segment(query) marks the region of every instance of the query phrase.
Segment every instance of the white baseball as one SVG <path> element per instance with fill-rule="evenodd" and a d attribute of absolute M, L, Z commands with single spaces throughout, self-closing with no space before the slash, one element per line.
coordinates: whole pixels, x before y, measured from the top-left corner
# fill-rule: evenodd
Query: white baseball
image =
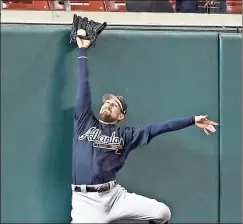
<path fill-rule="evenodd" d="M 82 29 L 80 29 L 77 31 L 77 35 L 80 36 L 86 36 L 86 31 Z"/>

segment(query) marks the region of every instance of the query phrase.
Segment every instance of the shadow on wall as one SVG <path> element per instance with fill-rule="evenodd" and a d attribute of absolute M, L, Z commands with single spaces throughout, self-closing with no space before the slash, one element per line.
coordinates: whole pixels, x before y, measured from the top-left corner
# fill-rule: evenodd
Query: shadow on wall
<path fill-rule="evenodd" d="M 65 85 L 64 80 L 65 74 L 68 73 L 68 66 L 65 66 L 65 59 L 69 54 L 71 50 L 70 45 L 64 45 L 61 43 L 67 43 L 69 37 L 64 33 L 60 41 L 60 46 L 59 50 L 54 73 L 50 80 L 51 86 L 48 100 L 47 104 L 52 106 L 47 110 L 50 112 L 49 119 L 54 122 L 50 123 L 46 137 L 47 140 L 44 144 L 46 145 L 45 150 L 43 169 L 41 180 L 41 183 L 43 183 L 42 192 L 43 215 L 48 222 L 70 222 L 69 217 L 70 217 L 71 201 L 71 180 L 72 176 L 71 172 L 72 164 L 71 166 L 72 150 L 73 118 L 73 109 L 66 110 L 62 111 L 62 93 Z"/>

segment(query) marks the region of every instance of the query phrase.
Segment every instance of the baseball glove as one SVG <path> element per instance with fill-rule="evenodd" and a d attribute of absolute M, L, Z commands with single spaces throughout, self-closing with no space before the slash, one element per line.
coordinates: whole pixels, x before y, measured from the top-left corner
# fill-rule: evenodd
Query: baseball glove
<path fill-rule="evenodd" d="M 91 42 L 90 46 L 95 45 L 95 43 L 98 37 L 105 28 L 106 28 L 107 24 L 106 22 L 102 23 L 99 23 L 92 20 L 90 20 L 86 17 L 83 18 L 74 14 L 70 37 L 70 43 L 76 43 L 77 31 L 80 29 L 82 29 L 86 31 L 86 36 L 78 36 L 82 38 L 82 39 L 86 39 L 91 41 Z"/>
<path fill-rule="evenodd" d="M 90 40 L 91 41 L 91 45 L 89 46 L 95 45 L 95 43 L 98 37 L 106 27 L 107 25 L 107 23 L 106 22 L 102 23 L 99 23 L 92 20 L 89 20 L 85 28 L 86 32 L 86 38 Z"/>
<path fill-rule="evenodd" d="M 77 35 L 78 25 L 80 24 L 80 20 L 79 22 L 80 18 L 75 14 L 73 16 L 73 20 L 71 29 L 70 38 L 70 43 L 76 43 L 76 39 Z"/>

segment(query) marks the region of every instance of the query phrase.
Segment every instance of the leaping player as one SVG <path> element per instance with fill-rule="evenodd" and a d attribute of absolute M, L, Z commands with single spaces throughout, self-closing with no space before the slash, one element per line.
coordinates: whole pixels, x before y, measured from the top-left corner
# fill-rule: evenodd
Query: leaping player
<path fill-rule="evenodd" d="M 149 144 L 153 138 L 167 132 L 177 131 L 191 126 L 195 126 L 201 129 L 207 134 L 216 132 L 217 123 L 208 119 L 206 115 L 200 116 L 193 116 L 157 123 L 140 126 L 119 126 L 118 123 L 125 118 L 127 111 L 127 105 L 123 97 L 111 94 L 105 94 L 103 97 L 103 104 L 100 110 L 98 119 L 95 117 L 91 108 L 91 99 L 88 76 L 87 51 L 90 45 L 90 41 L 77 37 L 78 53 L 78 73 L 79 77 L 77 101 L 75 108 L 74 133 L 73 140 L 72 189 L 72 223 L 108 223 L 120 219 L 146 220 L 151 223 L 167 223 L 171 217 L 171 212 L 168 206 L 162 202 L 129 192 L 117 182 L 116 177 L 117 172 L 123 167 L 127 157 L 132 150 L 142 145 Z"/>

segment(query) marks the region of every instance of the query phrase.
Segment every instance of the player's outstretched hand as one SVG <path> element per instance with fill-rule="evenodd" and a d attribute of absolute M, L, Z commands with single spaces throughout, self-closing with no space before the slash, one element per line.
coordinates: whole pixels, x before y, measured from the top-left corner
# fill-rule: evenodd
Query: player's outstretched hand
<path fill-rule="evenodd" d="M 91 41 L 89 40 L 82 39 L 78 37 L 76 39 L 78 47 L 81 48 L 89 48 L 89 47 L 91 43 Z"/>
<path fill-rule="evenodd" d="M 209 120 L 207 119 L 208 115 L 203 115 L 198 116 L 195 116 L 195 125 L 199 128 L 203 130 L 208 136 L 209 134 L 208 130 L 209 131 L 213 133 L 217 131 L 216 130 L 214 126 L 218 126 L 219 124 L 216 122 Z"/>

